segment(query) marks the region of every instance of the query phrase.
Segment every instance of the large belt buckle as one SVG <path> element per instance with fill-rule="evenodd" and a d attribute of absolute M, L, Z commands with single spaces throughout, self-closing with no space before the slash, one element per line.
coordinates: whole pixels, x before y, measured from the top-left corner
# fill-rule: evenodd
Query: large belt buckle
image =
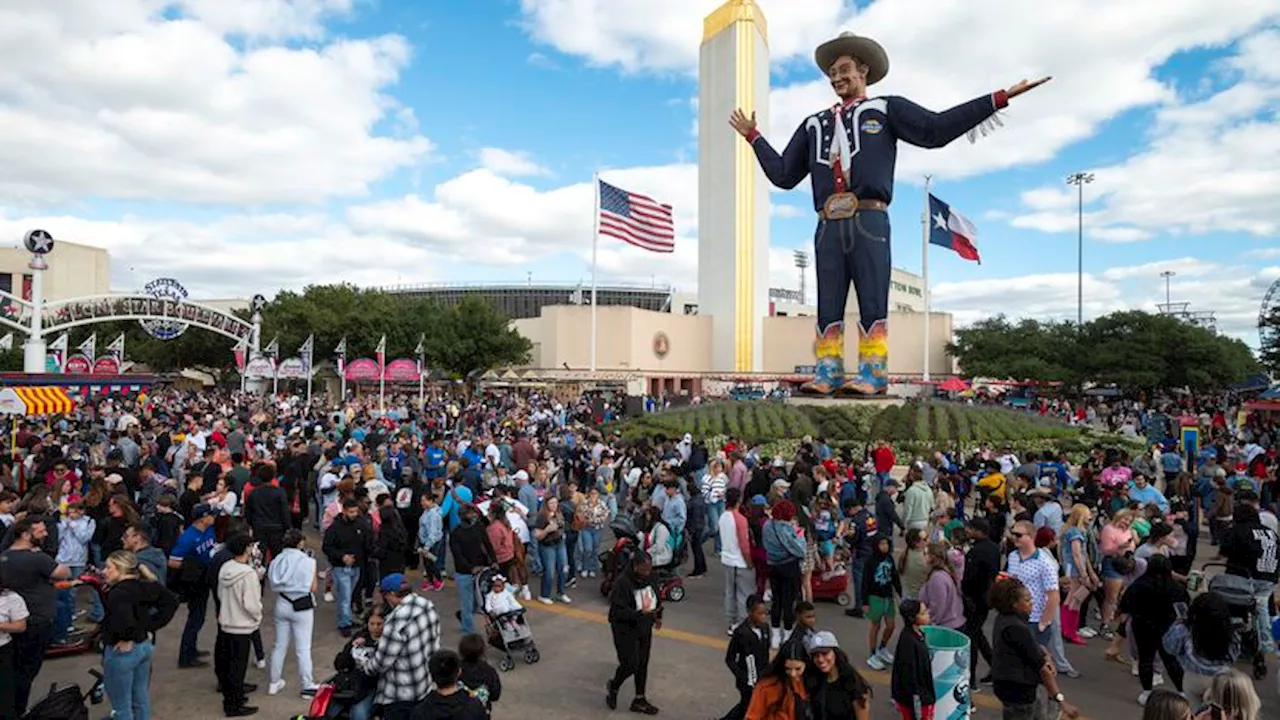
<path fill-rule="evenodd" d="M 835 193 L 828 197 L 824 204 L 824 217 L 829 220 L 839 220 L 851 218 L 855 215 L 858 209 L 858 198 L 852 193 L 846 192 L 842 193 Z"/>

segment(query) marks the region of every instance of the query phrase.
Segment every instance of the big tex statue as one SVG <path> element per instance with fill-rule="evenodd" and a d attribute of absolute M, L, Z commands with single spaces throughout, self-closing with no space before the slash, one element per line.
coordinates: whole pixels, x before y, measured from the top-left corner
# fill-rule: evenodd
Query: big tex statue
<path fill-rule="evenodd" d="M 802 386 L 802 392 L 819 395 L 875 395 L 887 392 L 888 327 L 887 322 L 891 267 L 890 229 L 887 211 L 893 195 L 893 181 L 898 139 L 925 148 L 940 148 L 988 121 L 1012 99 L 1049 80 L 1021 81 L 1009 89 L 985 95 L 937 114 L 898 96 L 867 97 L 867 87 L 883 79 L 889 70 L 887 54 L 878 42 L 846 32 L 816 48 L 815 62 L 827 76 L 840 102 L 805 119 L 780 155 L 757 130 L 754 114 L 748 119 L 741 110 L 735 111 L 729 123 L 750 143 L 767 178 L 780 189 L 793 189 L 809 174 L 819 220 L 813 245 L 817 285 L 816 369 L 814 380 Z M 859 313 L 857 373 L 846 378 L 844 362 L 844 315 L 851 281 L 856 291 Z"/>

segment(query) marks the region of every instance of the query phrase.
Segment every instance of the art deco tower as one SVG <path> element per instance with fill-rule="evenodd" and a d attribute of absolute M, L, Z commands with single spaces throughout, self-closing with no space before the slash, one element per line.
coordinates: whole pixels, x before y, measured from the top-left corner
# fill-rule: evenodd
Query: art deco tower
<path fill-rule="evenodd" d="M 712 346 L 712 370 L 728 372 L 759 371 L 762 367 L 762 320 L 768 309 L 769 187 L 749 146 L 727 123 L 734 109 L 741 108 L 748 116 L 755 111 L 760 131 L 768 136 L 769 56 L 765 18 L 753 0 L 728 0 L 704 19 L 704 32 L 700 52 L 699 95 L 699 256 L 698 260 L 699 314 L 713 317 Z"/>

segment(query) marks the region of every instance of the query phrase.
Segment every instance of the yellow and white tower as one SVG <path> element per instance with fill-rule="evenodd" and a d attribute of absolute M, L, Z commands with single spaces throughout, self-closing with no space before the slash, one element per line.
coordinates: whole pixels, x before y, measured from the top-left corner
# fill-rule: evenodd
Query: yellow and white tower
<path fill-rule="evenodd" d="M 699 314 L 712 316 L 712 370 L 746 372 L 762 370 L 762 320 L 767 311 L 769 228 L 769 187 L 751 148 L 727 123 L 735 107 L 749 115 L 755 112 L 760 132 L 768 136 L 769 56 L 765 18 L 754 0 L 728 0 L 704 19 L 704 32 L 700 52 L 699 95 L 699 256 L 698 260 Z"/>

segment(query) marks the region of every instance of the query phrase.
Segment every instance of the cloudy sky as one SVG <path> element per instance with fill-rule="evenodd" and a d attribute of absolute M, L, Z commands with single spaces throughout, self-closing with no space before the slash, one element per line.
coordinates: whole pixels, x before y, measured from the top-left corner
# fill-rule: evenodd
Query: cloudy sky
<path fill-rule="evenodd" d="M 591 173 L 674 204 L 679 234 L 675 256 L 661 256 L 613 243 L 601 244 L 601 279 L 696 288 L 696 69 L 702 18 L 719 0 L 98 0 L 0 1 L 0 242 L 16 243 L 31 226 L 112 251 L 114 286 L 130 290 L 157 276 L 175 276 L 198 297 L 244 296 L 336 280 L 368 285 L 450 281 L 576 282 L 590 277 Z M 890 52 L 893 70 L 875 93 L 904 95 L 935 110 L 1043 73 L 1055 81 L 1014 103 L 996 135 L 934 151 L 902 150 L 894 214 L 896 265 L 918 272 L 921 176 L 934 174 L 937 194 L 977 223 L 984 262 L 977 266 L 935 249 L 931 264 L 935 306 L 968 322 L 1000 311 L 1043 317 L 1075 317 L 1076 197 L 1062 180 L 1076 170 L 1097 175 L 1085 197 L 1085 315 L 1164 302 L 1164 270 L 1173 270 L 1171 297 L 1217 313 L 1221 328 L 1253 342 L 1258 303 L 1280 271 L 1280 8 L 1274 0 L 1060 0 L 1050 5 L 1015 0 L 759 0 L 769 22 L 773 88 L 769 139 L 781 145 L 805 116 L 831 103 L 831 92 L 811 63 L 812 47 L 845 28 L 878 38 Z M 808 187 L 773 195 L 772 283 L 785 288 L 798 284 L 789 254 L 811 244 L 813 221 Z"/>

